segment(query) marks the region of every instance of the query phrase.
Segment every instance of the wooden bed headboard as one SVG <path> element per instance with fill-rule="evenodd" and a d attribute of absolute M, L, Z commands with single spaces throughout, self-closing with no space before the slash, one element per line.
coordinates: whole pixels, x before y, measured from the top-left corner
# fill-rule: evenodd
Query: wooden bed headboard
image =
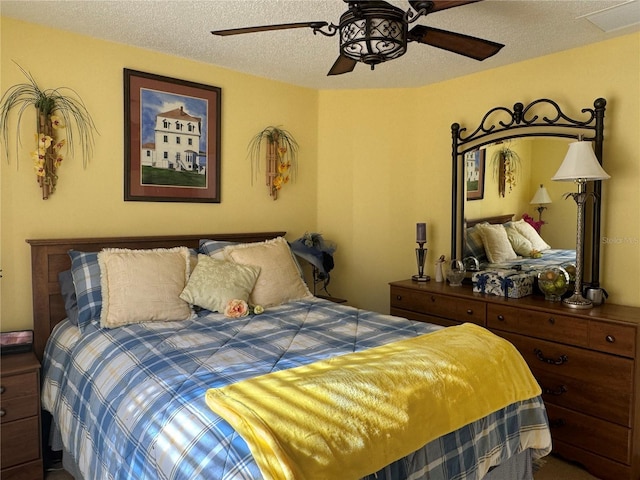
<path fill-rule="evenodd" d="M 466 219 L 465 224 L 466 222 L 466 228 L 472 227 L 480 223 L 501 224 L 508 222 L 512 220 L 515 214 L 504 214 L 502 215 L 493 216 L 474 219 Z"/>
<path fill-rule="evenodd" d="M 34 352 L 41 361 L 46 343 L 55 325 L 67 317 L 58 281 L 58 273 L 70 269 L 71 263 L 68 253 L 71 249 L 88 252 L 96 252 L 108 247 L 113 248 L 143 249 L 166 248 L 181 246 L 198 249 L 200 239 L 241 242 L 258 242 L 285 235 L 286 232 L 258 232 L 254 233 L 209 234 L 162 236 L 84 238 L 58 239 L 28 239 L 31 249 L 33 310 L 34 328 Z"/>

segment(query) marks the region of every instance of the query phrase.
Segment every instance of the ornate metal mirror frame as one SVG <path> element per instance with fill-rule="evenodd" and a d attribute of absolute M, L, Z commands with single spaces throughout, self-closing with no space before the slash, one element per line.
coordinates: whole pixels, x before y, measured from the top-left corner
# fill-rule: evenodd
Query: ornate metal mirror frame
<path fill-rule="evenodd" d="M 486 113 L 475 130 L 469 133 L 457 123 L 452 124 L 452 175 L 451 252 L 452 258 L 462 258 L 464 246 L 465 215 L 464 160 L 464 154 L 484 146 L 505 140 L 526 137 L 557 137 L 592 141 L 596 156 L 602 165 L 603 161 L 604 119 L 606 100 L 600 97 L 594 101 L 593 108 L 585 108 L 580 111 L 587 117 L 583 120 L 573 119 L 565 114 L 557 103 L 548 99 L 539 99 L 527 104 L 515 103 L 512 110 L 506 107 L 494 107 Z M 586 203 L 584 278 L 584 285 L 599 286 L 600 247 L 599 243 L 601 223 L 601 180 L 587 183 L 595 194 L 595 201 Z"/>

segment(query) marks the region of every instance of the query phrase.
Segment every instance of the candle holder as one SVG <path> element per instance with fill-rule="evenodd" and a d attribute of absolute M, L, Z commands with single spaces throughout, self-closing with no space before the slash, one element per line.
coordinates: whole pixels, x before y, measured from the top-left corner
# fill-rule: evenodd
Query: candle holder
<path fill-rule="evenodd" d="M 430 281 L 430 277 L 424 274 L 424 266 L 426 257 L 427 249 L 423 247 L 425 242 L 418 242 L 419 247 L 415 249 L 418 270 L 418 274 L 411 277 L 413 281 L 421 282 L 425 282 Z"/>

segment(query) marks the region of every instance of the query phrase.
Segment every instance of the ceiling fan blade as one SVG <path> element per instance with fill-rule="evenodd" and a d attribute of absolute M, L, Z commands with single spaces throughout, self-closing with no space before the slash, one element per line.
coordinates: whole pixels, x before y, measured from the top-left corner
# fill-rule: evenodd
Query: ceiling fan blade
<path fill-rule="evenodd" d="M 473 59 L 481 61 L 496 54 L 504 45 L 499 43 L 474 37 L 468 35 L 447 31 L 421 25 L 416 25 L 409 33 L 409 40 L 415 41 L 466 56 Z"/>
<path fill-rule="evenodd" d="M 327 22 L 317 22 L 305 22 L 281 24 L 269 25 L 263 26 L 247 27 L 230 29 L 211 31 L 212 34 L 220 36 L 225 36 L 259 32 L 289 29 L 304 28 L 309 28 L 318 29 L 328 25 Z"/>
<path fill-rule="evenodd" d="M 427 11 L 430 13 L 443 10 L 460 6 L 481 1 L 482 0 L 434 0 L 432 8 Z"/>
<path fill-rule="evenodd" d="M 357 61 L 341 54 L 337 59 L 330 70 L 327 75 L 329 76 L 334 75 L 338 75 L 351 72 L 355 67 Z"/>

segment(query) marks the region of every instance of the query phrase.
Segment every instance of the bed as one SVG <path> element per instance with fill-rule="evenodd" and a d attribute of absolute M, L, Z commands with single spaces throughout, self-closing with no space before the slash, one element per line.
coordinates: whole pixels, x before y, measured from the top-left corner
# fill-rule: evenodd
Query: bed
<path fill-rule="evenodd" d="M 576 257 L 576 251 L 572 249 L 552 249 L 535 230 L 523 220 L 514 220 L 514 213 L 473 219 L 466 219 L 465 224 L 464 255 L 467 271 L 499 269 L 537 270 L 550 266 L 563 266 L 571 264 L 575 265 Z M 530 255 L 532 250 L 540 251 L 540 255 L 537 259 Z M 483 226 L 485 230 L 481 233 Z"/>
<path fill-rule="evenodd" d="M 284 232 L 145 237 L 31 240 L 34 317 L 34 350 L 43 363 L 42 405 L 52 415 L 51 446 L 64 451 L 64 465 L 78 479 L 178 479 L 187 478 L 254 479 L 267 478 L 252 448 L 232 425 L 236 424 L 207 407 L 208 391 L 242 385 L 255 379 L 312 368 L 324 362 L 344 361 L 405 342 L 431 340 L 452 330 L 346 306 L 307 295 L 267 307 L 263 314 L 231 318 L 204 308 L 179 321 L 129 321 L 103 329 L 94 318 L 81 329 L 68 318 L 59 278 L 72 268 L 69 251 L 101 254 L 102 276 L 116 277 L 119 256 L 137 252 L 147 261 L 152 252 L 184 255 L 181 247 L 189 248 L 189 265 L 197 253 L 213 258 L 221 252 L 203 249 L 203 238 L 217 246 L 227 255 L 239 253 L 233 260 L 242 264 L 245 253 L 282 239 Z M 510 404 L 443 434 L 412 451 L 356 478 L 401 479 L 418 478 L 441 479 L 531 480 L 531 462 L 548 454 L 551 448 L 546 412 L 539 394 Z M 108 312 L 118 306 L 110 284 Z M 482 395 L 471 396 L 469 406 L 482 402 Z M 489 357 L 486 370 L 495 361 Z M 266 262 L 259 274 L 267 271 Z"/>

